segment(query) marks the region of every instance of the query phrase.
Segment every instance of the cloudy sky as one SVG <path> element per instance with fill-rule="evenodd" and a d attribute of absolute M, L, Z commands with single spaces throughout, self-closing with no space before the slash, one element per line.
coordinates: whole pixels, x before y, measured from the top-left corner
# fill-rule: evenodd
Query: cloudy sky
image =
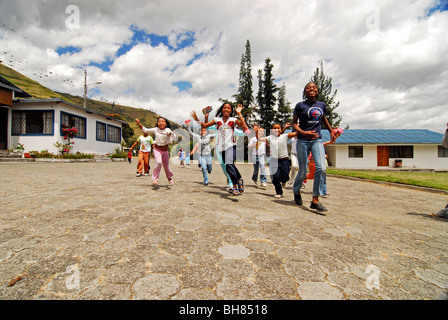
<path fill-rule="evenodd" d="M 337 111 L 342 117 L 342 127 L 348 125 L 353 129 L 428 129 L 443 133 L 448 123 L 448 0 L 374 0 L 370 1 L 340 0 L 230 0 L 226 1 L 202 0 L 127 0 L 115 1 L 81 0 L 0 0 L 0 60 L 5 64 L 54 90 L 83 96 L 84 70 L 88 71 L 89 97 L 141 108 L 147 108 L 180 123 L 188 117 L 191 109 L 199 110 L 208 105 L 219 106 L 219 98 L 230 98 L 237 92 L 240 63 L 247 39 L 251 44 L 254 93 L 257 89 L 257 70 L 263 68 L 265 59 L 269 57 L 274 65 L 273 73 L 278 85 L 286 84 L 287 97 L 293 107 L 300 100 L 303 88 L 323 60 L 326 75 L 332 77 L 340 105 Z"/>

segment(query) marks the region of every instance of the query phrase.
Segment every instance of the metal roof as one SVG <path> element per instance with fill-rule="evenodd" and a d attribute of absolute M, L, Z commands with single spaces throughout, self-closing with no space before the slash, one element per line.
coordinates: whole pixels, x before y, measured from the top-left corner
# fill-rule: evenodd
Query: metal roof
<path fill-rule="evenodd" d="M 441 144 L 444 134 L 422 129 L 389 129 L 379 130 L 373 129 L 371 130 L 367 129 L 348 129 L 336 140 L 336 144 Z M 330 140 L 330 135 L 327 129 L 322 129 L 322 138 L 324 142 Z"/>

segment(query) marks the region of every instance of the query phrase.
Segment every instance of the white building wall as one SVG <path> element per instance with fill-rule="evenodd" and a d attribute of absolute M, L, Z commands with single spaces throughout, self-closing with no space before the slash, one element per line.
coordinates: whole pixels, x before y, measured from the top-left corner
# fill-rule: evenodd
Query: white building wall
<path fill-rule="evenodd" d="M 425 168 L 441 170 L 448 170 L 448 158 L 438 158 L 438 145 L 414 145 L 414 159 L 403 159 L 403 167 L 408 167 Z"/>
<path fill-rule="evenodd" d="M 377 166 L 377 145 L 363 145 L 363 158 L 348 158 L 348 145 L 328 145 L 326 148 L 332 167 L 344 169 L 359 169 L 382 168 Z M 429 145 L 414 145 L 414 158 L 400 158 L 402 161 L 402 167 L 405 168 L 433 169 L 438 170 L 448 170 L 448 158 L 438 158 L 438 145 Z M 389 158 L 389 167 L 394 168 L 396 158 Z"/>
<path fill-rule="evenodd" d="M 372 146 L 366 145 L 363 148 L 363 158 L 349 158 L 348 145 L 327 145 L 327 152 L 329 156 L 330 161 L 333 167 L 344 169 L 353 168 L 351 169 L 364 168 L 373 168 L 377 167 L 376 146 Z"/>
<path fill-rule="evenodd" d="M 10 142 L 11 146 L 20 142 L 24 144 L 25 152 L 47 150 L 51 153 L 58 154 L 59 149 L 53 145 L 57 142 L 67 143 L 60 134 L 61 115 L 61 111 L 81 117 L 86 118 L 86 138 L 75 138 L 71 140 L 74 142 L 73 147 L 70 153 L 80 152 L 85 153 L 102 155 L 116 152 L 115 148 L 120 147 L 120 143 L 115 143 L 100 141 L 96 141 L 96 125 L 97 121 L 110 125 L 121 128 L 121 123 L 100 116 L 95 114 L 84 112 L 86 111 L 62 103 L 50 102 L 44 103 L 15 103 L 12 109 L 17 111 L 24 110 L 54 110 L 54 124 L 53 135 L 25 135 L 15 136 L 11 135 L 11 130 L 9 130 Z M 9 119 L 12 119 L 12 111 L 10 111 Z"/>

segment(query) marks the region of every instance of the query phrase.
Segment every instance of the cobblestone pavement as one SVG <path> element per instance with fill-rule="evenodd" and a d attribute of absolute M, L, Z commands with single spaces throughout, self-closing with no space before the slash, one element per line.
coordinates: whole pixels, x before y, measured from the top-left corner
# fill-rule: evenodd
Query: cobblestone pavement
<path fill-rule="evenodd" d="M 284 198 L 276 200 L 272 184 L 263 189 L 251 182 L 252 165 L 238 165 L 246 184 L 244 193 L 236 198 L 227 192 L 221 168 L 215 164 L 208 187 L 202 184 L 202 176 L 196 165 L 188 169 L 179 167 L 177 161 L 172 162 L 175 182 L 173 186 L 168 184 L 162 171 L 159 187 L 152 187 L 150 177 L 135 177 L 136 161 L 130 165 L 124 162 L 82 163 L 0 163 L 0 299 L 174 299 L 178 300 L 253 299 L 351 299 L 445 299 L 448 286 L 448 221 L 430 217 L 447 203 L 447 195 L 332 177 L 327 177 L 329 196 L 320 200 L 330 211 L 320 215 L 309 208 L 311 185 L 303 191 L 304 207 L 295 206 L 291 187 L 287 185 Z"/>

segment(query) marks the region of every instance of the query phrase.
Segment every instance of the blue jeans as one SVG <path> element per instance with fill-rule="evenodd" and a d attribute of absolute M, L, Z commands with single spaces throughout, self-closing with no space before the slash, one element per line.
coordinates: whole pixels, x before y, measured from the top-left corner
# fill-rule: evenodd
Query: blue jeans
<path fill-rule="evenodd" d="M 258 174 L 260 170 L 260 182 L 262 183 L 266 183 L 267 181 L 266 168 L 265 166 L 266 162 L 266 158 L 264 154 L 261 155 L 253 156 L 252 157 L 254 169 L 253 172 L 252 180 L 256 182 L 258 179 Z"/>
<path fill-rule="evenodd" d="M 239 182 L 242 177 L 240 173 L 235 165 L 236 155 L 236 146 L 234 146 L 229 148 L 224 151 L 221 151 L 221 156 L 222 160 L 224 160 L 226 171 L 231 180 L 233 185 L 238 185 Z"/>
<path fill-rule="evenodd" d="M 325 154 L 325 150 L 323 144 L 322 139 L 308 140 L 297 139 L 297 145 L 296 143 L 298 161 L 299 165 L 299 171 L 297 175 L 293 186 L 293 190 L 294 194 L 299 194 L 301 185 L 306 178 L 308 163 L 308 158 L 310 151 L 315 161 L 315 173 L 313 185 L 313 196 L 322 196 L 327 194 L 326 183 L 326 173 Z"/>
<path fill-rule="evenodd" d="M 220 164 L 222 170 L 227 179 L 228 186 L 229 188 L 233 188 L 233 184 L 226 170 L 226 163 L 225 165 L 224 161 L 221 156 L 221 152 L 217 152 L 215 153 Z"/>
<path fill-rule="evenodd" d="M 199 158 L 199 162 L 201 165 L 202 175 L 203 173 L 204 184 L 208 184 L 209 180 L 208 181 L 208 176 L 207 172 L 210 174 L 212 171 L 212 158 L 211 154 L 207 154 L 209 155 L 200 155 Z"/>

